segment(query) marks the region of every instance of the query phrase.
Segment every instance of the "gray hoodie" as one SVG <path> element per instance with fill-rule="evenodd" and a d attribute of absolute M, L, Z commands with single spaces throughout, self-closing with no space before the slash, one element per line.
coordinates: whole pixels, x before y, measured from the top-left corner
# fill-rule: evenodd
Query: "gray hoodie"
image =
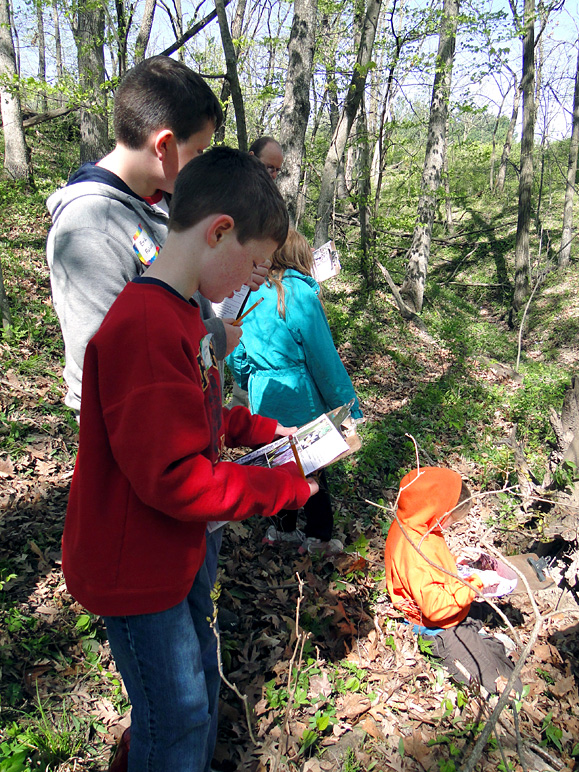
<path fill-rule="evenodd" d="M 86 165 L 72 178 L 68 185 L 51 195 L 46 204 L 54 222 L 47 239 L 47 254 L 54 306 L 60 321 L 65 345 L 65 359 L 64 378 L 69 389 L 64 402 L 78 413 L 80 408 L 83 360 L 87 343 L 97 330 L 113 302 L 128 282 L 143 272 L 146 267 L 137 254 L 140 247 L 143 252 L 143 245 L 158 249 L 164 244 L 168 229 L 168 215 L 159 207 L 153 206 L 133 194 L 118 177 L 97 168 L 93 174 Z M 223 323 L 214 317 L 210 302 L 197 293 L 195 299 L 201 307 L 202 317 L 208 329 L 214 336 L 213 340 L 216 356 L 223 360 L 226 349 L 226 337 Z M 111 184 L 99 180 L 110 176 Z"/>

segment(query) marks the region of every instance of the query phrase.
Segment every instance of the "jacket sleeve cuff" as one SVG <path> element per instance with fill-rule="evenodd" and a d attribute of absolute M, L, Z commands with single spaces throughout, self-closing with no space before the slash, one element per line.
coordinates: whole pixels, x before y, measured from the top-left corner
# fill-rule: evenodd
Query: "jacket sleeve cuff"
<path fill-rule="evenodd" d="M 302 508 L 310 496 L 310 489 L 309 485 L 303 477 L 294 461 L 290 461 L 276 468 L 282 470 L 291 476 L 295 491 L 294 501 L 289 501 L 285 508 L 292 510 Z"/>
<path fill-rule="evenodd" d="M 232 447 L 244 446 L 254 448 L 269 443 L 273 440 L 278 422 L 274 419 L 252 414 L 246 407 L 238 406 L 231 409 L 223 408 L 223 420 L 225 431 L 225 441 L 227 446 Z"/>

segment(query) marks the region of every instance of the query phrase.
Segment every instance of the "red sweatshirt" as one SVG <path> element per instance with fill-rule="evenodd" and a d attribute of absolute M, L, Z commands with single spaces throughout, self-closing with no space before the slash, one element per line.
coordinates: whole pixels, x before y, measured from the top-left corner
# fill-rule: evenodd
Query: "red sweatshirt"
<path fill-rule="evenodd" d="M 102 615 L 126 615 L 157 612 L 174 606 L 186 597 L 205 555 L 205 528 L 209 520 L 241 520 L 253 514 L 270 516 L 285 508 L 296 509 L 305 503 L 310 491 L 293 461 L 273 470 L 218 461 L 224 443 L 230 446 L 255 446 L 272 441 L 277 421 L 252 415 L 244 408 L 222 409 L 218 372 L 210 343 L 198 309 L 156 280 L 141 279 L 126 286 L 109 311 L 100 328 L 87 347 L 84 364 L 79 450 L 73 478 L 63 537 L 63 569 L 69 591 L 89 611 Z"/>
<path fill-rule="evenodd" d="M 386 582 L 393 604 L 402 611 L 408 621 L 431 628 L 449 628 L 455 626 L 465 618 L 476 593 L 468 586 L 431 565 L 414 549 L 402 532 L 398 522 L 393 521 L 389 530 L 385 547 Z M 453 470 L 433 467 L 423 467 L 417 476 L 417 470 L 410 471 L 401 481 L 397 515 L 408 537 L 431 562 L 457 574 L 456 561 L 446 543 L 438 522 L 458 504 L 462 484 L 460 475 Z M 480 590 L 484 585 L 478 576 L 473 575 L 467 581 Z"/>

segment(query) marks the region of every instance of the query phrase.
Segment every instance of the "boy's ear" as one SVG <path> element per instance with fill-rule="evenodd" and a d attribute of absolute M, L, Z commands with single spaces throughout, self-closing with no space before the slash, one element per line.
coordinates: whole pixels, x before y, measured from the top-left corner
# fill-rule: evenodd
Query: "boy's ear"
<path fill-rule="evenodd" d="M 154 136 L 154 150 L 157 157 L 160 161 L 166 160 L 168 154 L 176 143 L 175 136 L 173 132 L 169 129 L 162 129 Z"/>
<path fill-rule="evenodd" d="M 231 216 L 223 214 L 219 214 L 212 219 L 206 231 L 206 240 L 210 247 L 215 247 L 219 243 L 226 234 L 233 232 L 235 226 L 235 222 Z"/>

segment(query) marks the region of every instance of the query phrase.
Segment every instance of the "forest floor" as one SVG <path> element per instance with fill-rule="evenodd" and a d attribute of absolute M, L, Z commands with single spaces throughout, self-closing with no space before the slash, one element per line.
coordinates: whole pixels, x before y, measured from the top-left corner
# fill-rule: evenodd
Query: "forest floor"
<path fill-rule="evenodd" d="M 575 328 L 579 316 L 577 278 L 551 284 L 537 302 L 525 346 L 527 362 L 543 360 L 560 371 L 530 370 L 524 380 L 449 342 L 456 331 L 446 310 L 430 311 L 433 338 L 401 323 L 384 289 L 362 308 L 356 282 L 346 272 L 329 287 L 327 309 L 342 355 L 360 395 L 367 422 L 360 430 L 363 451 L 331 470 L 330 481 L 337 514 L 336 536 L 344 541 L 347 551 L 333 558 L 302 556 L 292 547 L 262 544 L 266 523 L 257 518 L 226 527 L 219 574 L 219 604 L 239 616 L 238 627 L 220 636 L 224 674 L 249 701 L 253 740 L 242 701 L 224 683 L 222 690 L 220 735 L 214 767 L 222 771 L 341 770 L 440 770 L 450 772 L 463 767 L 498 698 L 455 684 L 407 628 L 388 601 L 383 578 L 383 548 L 398 480 L 414 463 L 413 433 L 420 446 L 421 463 L 442 463 L 460 471 L 477 495 L 474 509 L 454 535 L 455 544 L 491 543 L 508 555 L 540 548 L 540 521 L 527 515 L 509 494 L 514 462 L 502 442 L 523 414 L 528 422 L 522 429 L 534 469 L 546 463 L 542 435 L 533 446 L 533 419 L 544 421 L 545 407 L 534 400 L 551 389 L 555 406 L 579 358 Z M 4 266 L 8 295 L 16 301 L 18 318 L 12 336 L 0 340 L 0 772 L 106 770 L 115 741 L 130 722 L 129 707 L 99 620 L 86 613 L 67 593 L 60 566 L 60 542 L 77 443 L 76 425 L 63 407 L 62 348 L 59 328 L 51 307 L 49 281 L 42 251 L 48 218 L 39 211 L 35 222 L 3 233 L 15 245 L 11 267 Z M 579 747 L 579 608 L 571 592 L 557 586 L 534 594 L 541 615 L 559 612 L 545 620 L 521 674 L 527 692 L 516 710 L 505 708 L 477 770 L 572 770 Z M 510 331 L 492 303 L 478 301 L 471 334 L 492 353 L 498 334 L 516 351 L 516 331 Z M 535 626 L 535 612 L 526 592 L 498 602 L 524 645 Z M 561 324 L 552 325 L 554 311 Z"/>

